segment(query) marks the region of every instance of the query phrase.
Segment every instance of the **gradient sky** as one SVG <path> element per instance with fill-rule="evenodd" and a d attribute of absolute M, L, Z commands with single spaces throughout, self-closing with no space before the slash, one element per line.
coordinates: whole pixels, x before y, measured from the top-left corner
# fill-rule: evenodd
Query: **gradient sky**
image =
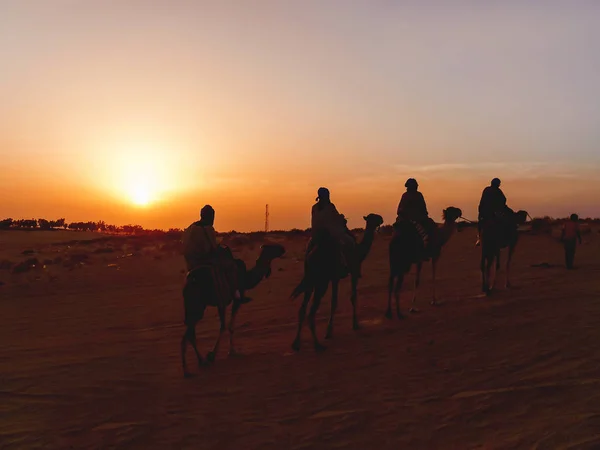
<path fill-rule="evenodd" d="M 263 228 L 265 203 L 270 203 L 272 229 L 310 226 L 310 209 L 319 186 L 329 186 L 333 200 L 354 227 L 363 225 L 362 216 L 375 211 L 391 223 L 407 177 L 416 176 L 434 219 L 449 205 L 461 207 L 466 216 L 475 219 L 480 192 L 493 176 L 500 177 L 511 207 L 539 215 L 565 216 L 574 211 L 583 216 L 600 216 L 600 1 L 558 1 L 277 1 L 25 0 L 0 0 L 0 217 L 66 217 L 69 221 L 102 219 L 117 224 L 138 223 L 148 227 L 183 227 L 195 220 L 202 205 L 210 202 L 217 211 L 217 230 L 254 230 Z M 147 189 L 155 200 L 143 208 L 132 204 L 131 196 Z"/>

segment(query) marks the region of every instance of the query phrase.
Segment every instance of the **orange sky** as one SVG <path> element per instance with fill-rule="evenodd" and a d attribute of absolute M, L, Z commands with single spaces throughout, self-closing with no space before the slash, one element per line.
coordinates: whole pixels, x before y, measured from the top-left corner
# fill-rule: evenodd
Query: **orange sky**
<path fill-rule="evenodd" d="M 332 199 L 354 227 L 363 226 L 362 216 L 373 211 L 391 222 L 407 176 L 417 177 L 434 219 L 449 205 L 459 206 L 473 220 L 481 191 L 495 175 L 501 178 L 511 206 L 533 214 L 600 216 L 598 107 L 600 48 L 600 12 L 594 4 L 578 9 L 547 5 L 538 8 L 511 1 L 502 7 L 482 9 L 455 7 L 393 6 L 308 2 L 292 6 L 266 0 L 260 7 L 215 5 L 181 1 L 148 3 L 131 0 L 119 2 L 57 0 L 51 3 L 9 0 L 0 4 L 0 216 L 65 218 L 69 221 L 102 220 L 115 224 L 137 223 L 147 227 L 184 227 L 197 218 L 199 209 L 207 202 L 216 207 L 218 230 L 259 230 L 264 226 L 264 204 L 270 203 L 272 229 L 310 226 L 310 209 L 319 186 L 330 187 Z M 150 202 L 144 206 L 134 205 L 145 198 Z"/>

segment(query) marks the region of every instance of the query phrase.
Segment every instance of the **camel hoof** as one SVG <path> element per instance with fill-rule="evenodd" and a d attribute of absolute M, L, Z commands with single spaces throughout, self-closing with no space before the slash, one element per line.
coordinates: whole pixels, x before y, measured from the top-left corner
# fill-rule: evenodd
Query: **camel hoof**
<path fill-rule="evenodd" d="M 440 302 L 436 301 L 438 300 L 433 300 L 432 302 L 431 300 L 431 305 L 434 306 L 439 306 L 441 305 Z"/>
<path fill-rule="evenodd" d="M 409 313 L 414 314 L 421 312 L 418 309 L 414 308 L 410 308 Z"/>
<path fill-rule="evenodd" d="M 212 363 L 216 360 L 215 359 L 216 356 L 214 351 L 208 353 L 206 358 L 207 360 L 207 362 Z"/>
<path fill-rule="evenodd" d="M 360 330 L 360 324 L 359 326 L 358 322 L 355 322 L 353 325 L 353 330 L 356 331 Z"/>
<path fill-rule="evenodd" d="M 243 354 L 235 350 L 236 349 L 231 349 L 228 354 L 229 357 L 239 357 L 243 356 Z"/>
<path fill-rule="evenodd" d="M 405 318 L 404 314 L 403 314 L 399 311 L 397 311 L 397 318 L 401 320 Z"/>
<path fill-rule="evenodd" d="M 291 347 L 293 351 L 298 352 L 300 351 L 300 342 L 298 341 L 294 341 Z"/>
<path fill-rule="evenodd" d="M 316 343 L 314 347 L 315 347 L 315 351 L 319 353 L 324 351 L 328 348 L 319 343 Z"/>
<path fill-rule="evenodd" d="M 384 316 L 388 319 L 392 320 L 391 319 L 393 318 L 391 310 L 388 310 L 385 314 Z"/>
<path fill-rule="evenodd" d="M 332 339 L 333 335 L 333 333 L 331 332 L 327 332 L 324 339 L 328 340 Z"/>

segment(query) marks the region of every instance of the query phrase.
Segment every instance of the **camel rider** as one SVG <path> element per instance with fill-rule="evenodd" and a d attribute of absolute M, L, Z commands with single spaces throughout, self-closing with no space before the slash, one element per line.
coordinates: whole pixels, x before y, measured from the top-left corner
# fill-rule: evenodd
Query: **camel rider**
<path fill-rule="evenodd" d="M 307 253 L 311 250 L 316 236 L 325 231 L 340 244 L 341 251 L 349 270 L 356 273 L 360 276 L 358 257 L 356 254 L 356 242 L 354 237 L 347 228 L 344 216 L 338 212 L 335 206 L 330 199 L 330 191 L 326 188 L 322 187 L 318 189 L 317 203 L 312 207 L 311 216 L 311 224 L 312 238 L 307 249 Z"/>
<path fill-rule="evenodd" d="M 413 222 L 417 226 L 417 230 L 423 239 L 425 249 L 427 249 L 432 237 L 433 233 L 437 227 L 434 221 L 429 217 L 424 197 L 418 189 L 418 183 L 414 178 L 410 178 L 405 182 L 406 191 L 402 196 L 397 211 L 397 221 L 406 220 Z"/>
<path fill-rule="evenodd" d="M 495 177 L 483 191 L 478 208 L 478 232 L 481 233 L 481 226 L 483 222 L 500 217 L 501 218 L 507 210 L 507 200 L 504 194 L 500 188 L 501 180 Z M 476 245 L 480 245 L 479 236 Z"/>
<path fill-rule="evenodd" d="M 229 257 L 223 255 L 216 239 L 216 233 L 214 228 L 215 210 L 209 205 L 205 205 L 201 210 L 200 217 L 200 221 L 194 222 L 184 231 L 183 240 L 184 256 L 188 272 L 196 268 L 203 266 L 220 266 L 228 278 L 230 283 L 235 283 L 236 267 L 234 261 Z M 239 290 L 236 289 L 234 294 L 236 299 L 240 298 Z"/>
<path fill-rule="evenodd" d="M 483 190 L 478 209 L 479 215 L 479 221 L 493 218 L 502 213 L 505 209 L 507 200 L 504 194 L 500 188 L 501 180 L 495 177 L 491 182 L 490 186 L 488 186 Z"/>

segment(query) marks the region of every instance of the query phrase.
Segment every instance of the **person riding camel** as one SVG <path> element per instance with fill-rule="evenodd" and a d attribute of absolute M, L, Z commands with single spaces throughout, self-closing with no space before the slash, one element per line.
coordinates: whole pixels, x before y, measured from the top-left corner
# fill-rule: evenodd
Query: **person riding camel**
<path fill-rule="evenodd" d="M 410 178 L 405 182 L 406 191 L 402 196 L 397 209 L 397 221 L 407 220 L 413 222 L 422 238 L 424 246 L 423 251 L 426 253 L 431 244 L 432 238 L 435 238 L 435 231 L 437 227 L 434 221 L 429 217 L 425 200 L 423 195 L 418 189 L 418 183 L 414 178 Z"/>
<path fill-rule="evenodd" d="M 507 201 L 506 197 L 500 188 L 501 180 L 497 178 L 493 178 L 489 186 L 488 186 L 483 190 L 478 208 L 478 238 L 476 244 L 478 247 L 480 244 L 480 239 L 482 224 L 484 223 L 498 218 L 503 219 L 506 213 L 513 211 L 507 207 Z"/>
<path fill-rule="evenodd" d="M 360 266 L 358 263 L 358 257 L 356 253 L 356 240 L 346 226 L 347 221 L 343 215 L 338 212 L 335 206 L 330 199 L 330 193 L 327 188 L 322 187 L 318 189 L 317 203 L 313 205 L 311 212 L 311 232 L 312 236 L 307 249 L 307 254 L 311 251 L 315 244 L 315 240 L 325 232 L 330 236 L 339 244 L 342 257 L 349 271 L 355 273 L 360 277 Z"/>
<path fill-rule="evenodd" d="M 206 205 L 201 209 L 200 220 L 191 224 L 184 232 L 183 237 L 183 253 L 188 272 L 200 267 L 213 267 L 221 270 L 227 279 L 230 286 L 235 285 L 236 267 L 234 260 L 217 242 L 216 237 L 216 232 L 214 228 L 215 211 L 210 205 Z M 236 299 L 240 299 L 240 292 L 236 289 L 233 294 Z"/>

